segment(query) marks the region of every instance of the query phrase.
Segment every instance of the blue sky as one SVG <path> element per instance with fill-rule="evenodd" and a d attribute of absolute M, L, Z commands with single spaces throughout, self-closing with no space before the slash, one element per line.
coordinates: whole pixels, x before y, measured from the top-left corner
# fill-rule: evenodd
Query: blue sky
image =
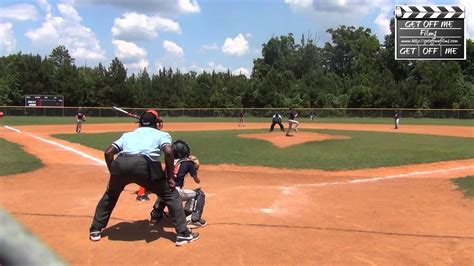
<path fill-rule="evenodd" d="M 253 64 L 253 59 L 261 56 L 261 45 L 273 37 L 293 32 L 299 41 L 301 34 L 310 32 L 321 46 L 330 39 L 325 30 L 342 25 L 349 25 L 369 27 L 381 40 L 388 31 L 388 22 L 393 13 L 394 4 L 423 4 L 464 5 L 466 9 L 466 26 L 469 37 L 474 36 L 474 0 L 410 1 L 388 0 L 198 0 L 38 0 L 23 1 L 2 0 L 0 4 L 0 56 L 18 52 L 48 55 L 55 46 L 62 44 L 66 46 L 78 65 L 95 66 L 99 61 L 107 66 L 114 57 L 120 58 L 130 72 L 136 72 L 145 67 L 152 73 L 162 66 L 178 68 L 185 72 L 190 71 L 225 71 L 229 69 L 235 73 L 249 74 Z"/>

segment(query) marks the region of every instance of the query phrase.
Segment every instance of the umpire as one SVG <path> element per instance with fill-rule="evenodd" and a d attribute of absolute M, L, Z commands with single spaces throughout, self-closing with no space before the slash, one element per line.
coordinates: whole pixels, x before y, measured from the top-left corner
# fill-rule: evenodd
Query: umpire
<path fill-rule="evenodd" d="M 177 234 L 176 245 L 179 246 L 192 242 L 199 238 L 199 233 L 193 233 L 187 228 L 185 214 L 182 205 L 180 195 L 175 189 L 176 184 L 174 178 L 174 157 L 171 145 L 172 141 L 171 137 L 169 133 L 158 130 L 157 124 L 162 121 L 155 110 L 150 110 L 140 116 L 139 126 L 136 130 L 123 134 L 120 139 L 111 144 L 105 151 L 105 160 L 110 173 L 110 177 L 107 189 L 98 204 L 95 213 L 90 230 L 90 240 L 95 241 L 99 241 L 101 237 L 101 230 L 106 227 L 109 220 L 121 193 L 128 184 L 133 183 L 143 186 L 146 190 L 158 195 L 167 205 Z M 160 162 L 160 151 L 164 152 L 167 175 L 165 175 Z M 118 155 L 114 161 L 115 154 L 119 154 Z"/>
<path fill-rule="evenodd" d="M 284 132 L 284 127 L 282 123 L 282 119 L 281 115 L 277 112 L 273 115 L 272 119 L 272 123 L 269 131 L 272 132 L 274 130 L 274 126 L 277 124 L 278 124 L 282 132 L 283 130 Z"/>

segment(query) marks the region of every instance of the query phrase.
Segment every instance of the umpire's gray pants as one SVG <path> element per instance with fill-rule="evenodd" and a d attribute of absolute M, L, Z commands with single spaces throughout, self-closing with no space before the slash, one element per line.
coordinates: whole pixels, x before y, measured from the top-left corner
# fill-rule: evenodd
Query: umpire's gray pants
<path fill-rule="evenodd" d="M 90 231 L 100 231 L 105 228 L 108 222 L 121 193 L 128 184 L 133 183 L 137 184 L 145 188 L 146 190 L 156 194 L 165 202 L 169 210 L 173 225 L 178 234 L 187 232 L 189 230 L 186 225 L 186 220 L 179 193 L 175 190 L 171 192 L 167 181 L 162 172 L 161 175 L 163 177 L 156 181 L 152 181 L 149 175 L 149 168 L 147 163 L 143 156 L 137 155 L 131 156 L 118 156 L 112 163 L 110 171 L 110 179 L 107 189 L 98 204 L 94 216 Z"/>

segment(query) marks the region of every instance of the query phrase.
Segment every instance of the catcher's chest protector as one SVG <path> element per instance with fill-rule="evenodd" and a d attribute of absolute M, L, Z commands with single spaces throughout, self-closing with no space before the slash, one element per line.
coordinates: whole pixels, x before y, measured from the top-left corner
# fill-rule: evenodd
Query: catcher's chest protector
<path fill-rule="evenodd" d="M 182 162 L 189 161 L 193 161 L 188 158 L 184 158 L 182 159 L 175 159 L 174 162 L 174 176 L 177 176 Z"/>

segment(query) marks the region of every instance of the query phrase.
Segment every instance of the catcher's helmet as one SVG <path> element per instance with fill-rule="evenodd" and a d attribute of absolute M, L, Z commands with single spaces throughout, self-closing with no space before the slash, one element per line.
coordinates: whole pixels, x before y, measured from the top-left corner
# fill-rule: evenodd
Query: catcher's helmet
<path fill-rule="evenodd" d="M 140 118 L 139 122 L 141 126 L 146 126 L 153 127 L 159 129 L 161 129 L 163 126 L 163 122 L 159 114 L 156 110 L 150 109 L 141 115 Z"/>
<path fill-rule="evenodd" d="M 172 146 L 175 159 L 182 159 L 190 156 L 190 148 L 188 144 L 185 141 L 181 140 L 177 140 L 173 142 Z"/>

